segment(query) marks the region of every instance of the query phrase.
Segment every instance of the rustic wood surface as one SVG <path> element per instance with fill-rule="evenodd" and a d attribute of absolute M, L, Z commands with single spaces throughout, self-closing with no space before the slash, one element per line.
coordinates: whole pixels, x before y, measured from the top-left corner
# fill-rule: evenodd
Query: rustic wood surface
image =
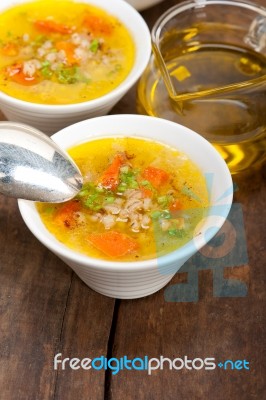
<path fill-rule="evenodd" d="M 243 297 L 214 297 L 213 292 L 213 272 L 209 269 L 199 271 L 199 287 L 198 300 L 190 302 L 170 302 L 165 300 L 165 289 L 147 298 L 129 301 L 114 300 L 98 294 L 91 290 L 61 261 L 39 243 L 25 226 L 19 214 L 16 201 L 0 196 L 0 400 L 60 400 L 85 399 L 140 400 L 183 399 L 248 400 L 265 398 L 264 374 L 265 362 L 265 335 L 263 331 L 265 324 L 265 288 L 266 232 L 265 228 L 266 212 L 266 166 L 236 179 L 238 190 L 235 194 L 235 202 L 240 203 L 243 211 L 249 262 L 237 267 L 225 268 L 223 277 L 245 283 L 247 287 L 247 295 Z M 64 357 L 93 358 L 101 355 L 119 358 L 126 355 L 130 358 L 147 356 L 177 358 L 187 356 L 193 358 L 215 357 L 216 361 L 245 359 L 250 362 L 250 370 L 232 371 L 217 368 L 212 371 L 167 370 L 154 371 L 150 377 L 145 371 L 122 371 L 115 376 L 109 371 L 53 370 L 53 358 L 56 353 L 62 353 Z M 114 109 L 111 113 L 135 113 L 135 89 L 134 87 Z M 142 13 L 151 26 L 162 12 L 176 1 L 166 1 Z M 187 272 L 176 275 L 168 286 L 187 282 Z"/>

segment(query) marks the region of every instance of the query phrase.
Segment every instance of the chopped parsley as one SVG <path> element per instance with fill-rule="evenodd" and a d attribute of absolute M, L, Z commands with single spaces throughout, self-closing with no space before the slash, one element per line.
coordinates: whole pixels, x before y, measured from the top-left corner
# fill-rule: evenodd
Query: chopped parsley
<path fill-rule="evenodd" d="M 90 47 L 90 51 L 94 53 L 96 53 L 99 48 L 99 41 L 96 39 L 95 39 L 91 42 Z"/>

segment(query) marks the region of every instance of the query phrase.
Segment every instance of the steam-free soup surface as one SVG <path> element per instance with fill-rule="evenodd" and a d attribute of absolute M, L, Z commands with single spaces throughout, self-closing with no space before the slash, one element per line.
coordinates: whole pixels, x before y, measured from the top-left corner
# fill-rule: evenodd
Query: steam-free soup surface
<path fill-rule="evenodd" d="M 133 39 L 124 25 L 116 18 L 97 7 L 80 3 L 75 3 L 70 0 L 40 0 L 31 3 L 15 6 L 5 11 L 0 14 L 0 90 L 9 95 L 26 101 L 45 104 L 66 104 L 77 103 L 91 100 L 106 94 L 119 85 L 127 76 L 133 65 L 135 52 Z"/>
<path fill-rule="evenodd" d="M 187 156 L 163 144 L 138 138 L 107 138 L 87 142 L 70 149 L 69 153 L 79 167 L 85 180 L 83 188 L 76 198 L 66 203 L 58 204 L 45 204 L 39 203 L 37 207 L 43 221 L 49 231 L 61 242 L 75 251 L 94 257 L 108 260 L 127 261 L 138 261 L 154 258 L 179 248 L 191 239 L 195 228 L 205 214 L 208 203 L 208 195 L 204 176 Z"/>

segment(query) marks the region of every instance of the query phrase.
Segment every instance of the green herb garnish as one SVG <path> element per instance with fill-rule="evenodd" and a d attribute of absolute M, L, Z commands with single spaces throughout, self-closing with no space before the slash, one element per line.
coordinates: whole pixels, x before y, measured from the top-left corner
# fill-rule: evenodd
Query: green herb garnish
<path fill-rule="evenodd" d="M 161 212 L 161 216 L 160 217 L 164 219 L 170 219 L 171 218 L 171 214 L 170 214 L 169 210 L 165 210 Z"/>
<path fill-rule="evenodd" d="M 56 71 L 56 75 L 59 82 L 59 83 L 66 84 L 74 84 L 78 82 L 89 83 L 90 83 L 91 80 L 87 78 L 82 74 L 77 66 L 72 66 L 74 67 L 64 67 L 60 68 Z"/>
<path fill-rule="evenodd" d="M 120 193 L 118 192 L 122 193 L 126 191 L 127 189 L 127 185 L 126 184 L 122 182 L 117 188 L 117 192 Z"/>
<path fill-rule="evenodd" d="M 169 229 L 168 232 L 169 235 L 172 236 L 177 237 L 175 238 L 180 238 L 180 239 L 185 237 L 186 235 L 186 231 L 183 229 Z"/>
<path fill-rule="evenodd" d="M 90 47 L 90 51 L 94 53 L 96 53 L 99 47 L 99 41 L 96 39 L 95 39 L 91 42 Z"/>
<path fill-rule="evenodd" d="M 35 39 L 33 43 L 32 44 L 36 46 L 39 46 L 44 43 L 47 39 L 47 37 L 43 35 L 38 35 Z"/>
<path fill-rule="evenodd" d="M 162 196 L 158 197 L 157 201 L 163 208 L 167 206 L 169 202 L 169 199 L 167 195 Z"/>
<path fill-rule="evenodd" d="M 108 196 L 110 197 L 106 197 L 105 200 L 106 203 L 111 204 L 115 201 L 115 197 L 113 196 Z"/>
<path fill-rule="evenodd" d="M 51 63 L 49 61 L 45 61 L 42 63 L 41 74 L 46 78 L 52 78 L 50 77 L 54 74 L 53 73 L 50 68 Z"/>
<path fill-rule="evenodd" d="M 151 181 L 146 180 L 142 180 L 140 183 L 141 186 L 145 187 L 145 188 L 150 190 L 154 193 L 156 193 L 156 191 L 150 182 Z"/>
<path fill-rule="evenodd" d="M 67 84 L 73 84 L 77 82 L 76 76 L 75 76 L 77 71 L 77 67 L 72 67 L 68 68 L 63 68 L 56 71 L 57 78 L 60 83 Z"/>
<path fill-rule="evenodd" d="M 155 212 L 154 210 L 151 214 L 151 218 L 154 219 L 159 219 L 161 215 L 161 211 L 157 210 Z"/>
<path fill-rule="evenodd" d="M 119 180 L 121 183 L 118 188 L 118 191 L 120 191 L 119 189 L 121 186 L 122 190 L 125 188 L 124 192 L 127 189 L 139 189 L 139 185 L 136 178 L 139 173 L 139 171 L 137 170 L 129 169 L 129 166 L 125 166 L 120 169 L 120 173 Z"/>

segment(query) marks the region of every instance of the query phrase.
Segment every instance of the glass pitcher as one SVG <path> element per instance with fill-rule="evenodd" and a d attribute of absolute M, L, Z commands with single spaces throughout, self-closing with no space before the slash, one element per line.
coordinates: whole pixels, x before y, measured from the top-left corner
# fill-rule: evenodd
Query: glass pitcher
<path fill-rule="evenodd" d="M 201 134 L 214 145 L 224 158 L 233 174 L 266 161 L 266 9 L 255 4 L 243 1 L 215 0 L 195 0 L 181 3 L 173 7 L 160 17 L 152 31 L 153 54 L 146 70 L 139 82 L 137 106 L 139 112 L 175 121 L 192 129 Z"/>

